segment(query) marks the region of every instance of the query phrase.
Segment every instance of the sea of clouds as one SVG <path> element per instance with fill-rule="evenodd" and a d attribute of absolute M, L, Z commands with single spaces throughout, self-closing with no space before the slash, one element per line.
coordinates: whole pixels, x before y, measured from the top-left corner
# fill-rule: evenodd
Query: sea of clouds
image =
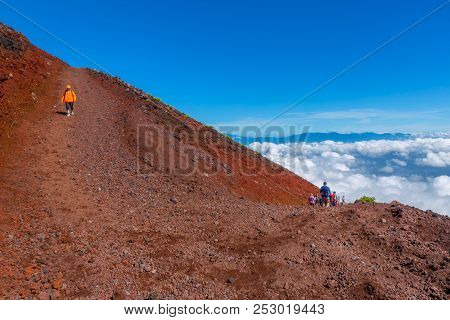
<path fill-rule="evenodd" d="M 296 143 L 278 144 L 267 142 L 252 142 L 249 147 L 306 179 L 319 186 L 325 181 L 339 194 L 345 196 L 347 202 L 353 201 L 364 195 L 374 196 L 378 202 L 388 202 L 396 200 L 425 210 L 429 209 L 439 213 L 450 215 L 450 138 L 418 138 L 406 140 L 393 140 L 361 141 L 349 143 L 330 141 L 307 143 Z"/>

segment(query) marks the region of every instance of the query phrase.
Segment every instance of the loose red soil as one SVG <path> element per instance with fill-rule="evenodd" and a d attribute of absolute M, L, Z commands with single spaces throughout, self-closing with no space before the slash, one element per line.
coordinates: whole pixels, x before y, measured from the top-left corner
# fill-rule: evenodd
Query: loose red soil
<path fill-rule="evenodd" d="M 13 141 L 17 143 L 18 136 L 12 139 L 11 135 L 15 127 L 26 118 L 27 114 L 35 109 L 39 100 L 48 95 L 49 91 L 56 86 L 56 82 L 63 68 L 68 66 L 65 63 L 30 44 L 25 37 L 6 26 L 0 23 L 0 106 L 0 142 L 3 147 Z M 2 147 L 2 151 L 6 150 Z"/>
<path fill-rule="evenodd" d="M 14 74 L 1 83 L 0 228 L 0 297 L 4 299 L 238 299 L 449 299 L 449 242 L 450 222 L 448 218 L 399 204 L 352 205 L 336 208 L 312 208 L 305 206 L 307 194 L 318 191 L 315 186 L 202 124 L 119 80 L 91 70 L 72 68 L 32 46 L 20 35 L 1 25 L 0 56 L 13 58 L 0 61 L 0 71 Z M 65 117 L 59 100 L 66 83 L 71 83 L 79 98 L 73 117 Z M 24 43 L 23 51 L 16 52 L 4 39 Z M 16 76 L 15 66 L 22 66 L 23 72 Z"/>

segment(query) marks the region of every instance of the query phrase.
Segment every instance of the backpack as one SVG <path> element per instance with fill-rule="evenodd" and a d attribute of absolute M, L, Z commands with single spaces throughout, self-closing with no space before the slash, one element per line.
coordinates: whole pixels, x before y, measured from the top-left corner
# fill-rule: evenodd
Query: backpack
<path fill-rule="evenodd" d="M 322 186 L 320 190 L 320 191 L 322 195 L 322 196 L 329 197 L 331 192 L 331 191 L 328 186 Z"/>

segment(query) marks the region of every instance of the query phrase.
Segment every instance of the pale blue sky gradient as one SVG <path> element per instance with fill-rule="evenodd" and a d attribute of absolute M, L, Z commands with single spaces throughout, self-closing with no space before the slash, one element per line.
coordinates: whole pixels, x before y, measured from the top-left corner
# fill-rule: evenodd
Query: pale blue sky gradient
<path fill-rule="evenodd" d="M 354 1 L 87 1 L 5 1 L 117 76 L 147 91 L 195 118 L 208 124 L 259 124 L 263 123 L 337 73 L 444 2 L 436 0 L 418 1 L 393 1 L 381 0 Z M 448 130 L 450 119 L 450 5 L 417 27 L 276 121 L 279 125 L 311 125 L 311 131 L 385 131 L 389 132 L 442 131 Z M 0 3 L 1 21 L 24 33 L 36 45 L 75 66 L 96 67 Z"/>

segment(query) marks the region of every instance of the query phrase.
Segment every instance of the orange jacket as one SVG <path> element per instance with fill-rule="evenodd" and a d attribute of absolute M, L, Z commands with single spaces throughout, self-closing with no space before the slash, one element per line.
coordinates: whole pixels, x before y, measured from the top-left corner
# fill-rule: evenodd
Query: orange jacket
<path fill-rule="evenodd" d="M 70 102 L 76 102 L 76 95 L 74 91 L 70 89 L 67 89 L 64 93 L 62 97 L 61 96 L 61 100 L 63 103 Z"/>

